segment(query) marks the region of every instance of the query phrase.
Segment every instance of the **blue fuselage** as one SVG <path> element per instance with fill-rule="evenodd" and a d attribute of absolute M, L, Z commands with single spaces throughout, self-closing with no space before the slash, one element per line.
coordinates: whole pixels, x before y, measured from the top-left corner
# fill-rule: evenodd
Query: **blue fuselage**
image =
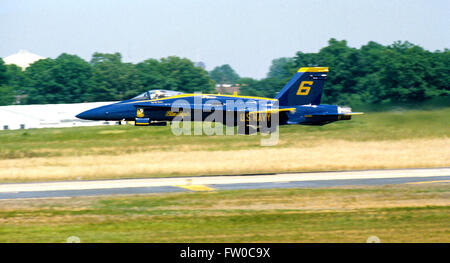
<path fill-rule="evenodd" d="M 342 117 L 344 116 L 339 111 L 339 107 L 335 105 L 310 105 L 288 106 L 277 106 L 279 100 L 273 99 L 256 97 L 209 94 L 205 95 L 189 94 L 183 94 L 166 98 L 149 100 L 141 100 L 137 99 L 127 100 L 96 108 L 80 113 L 77 117 L 82 119 L 93 120 L 122 120 L 133 121 L 138 117 L 145 117 L 149 118 L 153 121 L 172 121 L 179 113 L 180 105 L 183 109 L 184 114 L 201 116 L 202 121 L 206 120 L 214 111 L 223 113 L 224 122 L 231 115 L 228 113 L 247 112 L 255 111 L 262 112 L 274 112 L 279 114 L 279 125 L 292 124 L 321 125 L 344 119 L 351 119 Z M 143 110 L 143 116 L 137 116 L 139 109 Z M 234 119 L 238 117 L 233 114 Z M 189 109 L 186 111 L 185 106 Z"/>

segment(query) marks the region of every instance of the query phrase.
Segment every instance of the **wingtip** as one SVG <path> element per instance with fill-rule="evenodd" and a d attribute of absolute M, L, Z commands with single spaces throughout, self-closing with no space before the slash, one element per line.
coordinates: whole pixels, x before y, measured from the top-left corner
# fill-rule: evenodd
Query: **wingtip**
<path fill-rule="evenodd" d="M 353 112 L 349 113 L 345 113 L 344 115 L 362 115 L 365 113 L 363 112 Z"/>

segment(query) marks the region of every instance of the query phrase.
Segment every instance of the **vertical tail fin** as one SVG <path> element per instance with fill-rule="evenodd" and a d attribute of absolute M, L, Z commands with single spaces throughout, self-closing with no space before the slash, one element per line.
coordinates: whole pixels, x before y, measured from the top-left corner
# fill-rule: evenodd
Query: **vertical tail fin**
<path fill-rule="evenodd" d="M 279 100 L 279 105 L 282 106 L 302 105 L 311 104 L 316 105 L 320 104 L 321 99 L 323 90 L 324 83 L 327 76 L 328 71 L 328 67 L 301 67 L 298 71 L 294 76 L 284 87 L 278 94 L 275 98 Z"/>

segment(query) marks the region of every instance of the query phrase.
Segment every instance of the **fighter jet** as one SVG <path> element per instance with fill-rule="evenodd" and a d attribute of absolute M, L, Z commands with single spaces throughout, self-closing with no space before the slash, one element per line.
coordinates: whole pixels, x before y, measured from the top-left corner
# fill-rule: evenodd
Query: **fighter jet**
<path fill-rule="evenodd" d="M 352 112 L 351 108 L 332 105 L 321 104 L 324 83 L 327 77 L 328 67 L 301 67 L 275 98 L 271 98 L 218 94 L 208 94 L 194 93 L 190 94 L 168 90 L 150 90 L 131 99 L 96 108 L 80 113 L 76 117 L 87 120 L 126 121 L 134 121 L 136 126 L 160 126 L 176 120 L 185 121 L 206 121 L 221 122 L 226 125 L 242 127 L 242 133 L 248 134 L 263 130 L 272 132 L 280 125 L 291 125 L 295 124 L 306 125 L 323 125 L 342 120 L 350 120 L 353 115 L 364 114 L 360 112 Z"/>

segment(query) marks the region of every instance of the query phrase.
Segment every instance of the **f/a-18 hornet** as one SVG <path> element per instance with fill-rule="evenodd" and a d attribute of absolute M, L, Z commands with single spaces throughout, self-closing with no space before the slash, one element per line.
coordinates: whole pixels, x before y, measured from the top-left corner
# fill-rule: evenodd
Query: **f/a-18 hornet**
<path fill-rule="evenodd" d="M 220 122 L 229 126 L 238 126 L 242 133 L 248 134 L 258 131 L 273 131 L 279 125 L 290 125 L 294 124 L 311 125 L 322 125 L 341 120 L 350 120 L 352 115 L 364 114 L 360 112 L 352 112 L 351 108 L 334 105 L 321 104 L 321 100 L 324 84 L 328 71 L 328 67 L 301 67 L 275 98 L 268 98 L 248 96 L 217 94 L 206 94 L 196 93 L 190 94 L 168 90 L 150 90 L 131 99 L 96 108 L 80 113 L 76 117 L 87 120 L 126 121 L 135 121 L 136 126 L 160 126 L 176 120 L 189 121 L 211 121 Z"/>

